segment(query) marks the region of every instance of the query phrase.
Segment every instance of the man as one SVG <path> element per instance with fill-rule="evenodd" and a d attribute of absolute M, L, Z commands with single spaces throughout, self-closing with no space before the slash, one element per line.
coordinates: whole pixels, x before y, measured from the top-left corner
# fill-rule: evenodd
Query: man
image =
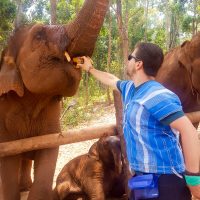
<path fill-rule="evenodd" d="M 127 150 L 127 154 L 131 170 L 137 173 L 151 173 L 160 175 L 158 184 L 159 192 L 159 197 L 154 199 L 165 200 L 191 200 L 191 195 L 186 184 L 188 185 L 192 194 L 200 199 L 200 176 L 199 172 L 200 150 L 200 145 L 196 130 L 191 123 L 188 118 L 184 115 L 179 98 L 174 93 L 167 89 L 159 83 L 155 81 L 155 77 L 163 61 L 163 55 L 162 51 L 157 45 L 150 43 L 138 43 L 133 52 L 129 57 L 129 62 L 126 71 L 131 80 L 126 81 L 122 81 L 113 75 L 108 73 L 97 70 L 92 66 L 91 59 L 83 56 L 84 64 L 78 64 L 78 66 L 92 74 L 96 79 L 109 86 L 121 92 L 123 100 L 124 113 L 123 126 Z M 183 152 L 179 144 L 179 133 L 181 136 Z"/>

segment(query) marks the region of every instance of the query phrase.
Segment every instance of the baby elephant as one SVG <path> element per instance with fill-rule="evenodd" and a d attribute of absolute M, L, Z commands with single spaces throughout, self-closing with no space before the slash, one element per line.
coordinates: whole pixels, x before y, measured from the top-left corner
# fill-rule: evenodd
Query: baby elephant
<path fill-rule="evenodd" d="M 120 141 L 118 137 L 114 136 L 104 136 L 101 138 L 91 146 L 88 153 L 77 157 L 68 162 L 57 177 L 56 186 L 54 190 L 54 200 L 77 200 L 81 199 L 88 200 L 104 200 L 108 197 L 121 197 L 125 192 L 125 178 L 123 173 L 121 155 Z"/>

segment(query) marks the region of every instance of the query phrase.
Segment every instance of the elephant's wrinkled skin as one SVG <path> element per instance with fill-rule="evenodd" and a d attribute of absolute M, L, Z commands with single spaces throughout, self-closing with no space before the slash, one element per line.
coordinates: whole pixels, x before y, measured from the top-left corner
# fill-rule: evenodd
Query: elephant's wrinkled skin
<path fill-rule="evenodd" d="M 105 137 L 100 138 L 97 142 L 92 145 L 88 153 L 77 157 L 72 160 L 65 165 L 61 171 L 57 178 L 56 185 L 54 191 L 55 195 L 54 200 L 76 200 L 81 197 L 85 200 L 103 200 L 107 197 L 121 197 L 125 192 L 125 179 L 122 168 L 121 151 L 119 138 L 115 136 L 111 136 L 107 137 L 103 136 Z"/>
<path fill-rule="evenodd" d="M 68 25 L 64 26 L 53 26 L 37 24 L 20 28 L 13 34 L 8 43 L 7 48 L 3 51 L 0 64 L 0 142 L 10 141 L 35 136 L 60 132 L 60 125 L 59 121 L 60 113 L 60 101 L 61 97 L 74 95 L 79 85 L 81 74 L 80 69 L 75 69 L 73 65 L 67 61 L 64 55 L 67 50 L 71 57 L 82 55 L 91 55 L 108 6 L 108 0 L 86 0 L 76 19 Z M 58 152 L 58 147 L 51 149 L 45 149 L 2 158 L 0 164 L 0 171 L 4 200 L 20 200 L 19 185 L 19 180 L 26 185 L 31 186 L 30 191 L 28 200 L 52 200 L 52 184 Z M 31 163 L 28 159 L 34 159 L 34 181 L 32 187 L 30 178 L 22 178 L 30 173 Z"/>
<path fill-rule="evenodd" d="M 161 68 L 158 73 L 156 78 L 159 82 L 163 83 L 166 87 L 173 91 L 178 95 L 181 100 L 183 106 L 183 110 L 186 112 L 200 111 L 200 52 L 200 33 L 198 33 L 189 41 L 184 42 L 182 45 L 172 50 L 165 55 L 164 61 Z"/>

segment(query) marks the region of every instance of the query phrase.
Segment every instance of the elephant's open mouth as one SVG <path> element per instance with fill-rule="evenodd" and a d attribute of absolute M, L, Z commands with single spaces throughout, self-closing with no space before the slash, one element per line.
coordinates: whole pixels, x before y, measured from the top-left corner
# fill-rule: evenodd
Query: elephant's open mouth
<path fill-rule="evenodd" d="M 40 60 L 43 60 L 43 62 L 41 63 L 45 64 L 49 64 L 51 63 L 55 65 L 56 64 L 67 64 L 67 63 L 75 66 L 76 65 L 77 65 L 78 60 L 77 62 L 75 57 L 75 59 L 70 57 L 68 53 L 66 52 L 64 53 L 61 54 L 63 55 L 49 55 L 45 57 L 45 56 Z"/>
<path fill-rule="evenodd" d="M 47 60 L 53 62 L 59 62 L 60 63 L 67 62 L 67 60 L 64 56 L 64 53 L 63 56 L 59 55 L 51 55 L 47 56 Z"/>
<path fill-rule="evenodd" d="M 54 62 L 62 62 L 62 61 L 59 57 L 53 56 L 51 57 L 49 57 L 48 60 Z"/>
<path fill-rule="evenodd" d="M 49 67 L 50 65 L 53 66 L 51 65 L 55 66 L 60 64 L 64 64 L 67 63 L 67 59 L 63 56 L 51 55 L 46 56 L 44 54 L 40 59 L 40 69 L 41 67 L 45 68 L 45 66 L 48 66 Z"/>

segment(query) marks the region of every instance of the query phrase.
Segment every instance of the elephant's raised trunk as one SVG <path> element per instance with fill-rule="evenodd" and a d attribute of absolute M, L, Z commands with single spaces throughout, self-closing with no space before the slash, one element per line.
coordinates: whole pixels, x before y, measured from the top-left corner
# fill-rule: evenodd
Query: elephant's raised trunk
<path fill-rule="evenodd" d="M 75 20 L 68 25 L 67 25 L 66 29 L 67 35 L 71 41 L 71 43 L 68 49 L 68 53 L 72 56 L 81 56 L 86 55 L 91 56 L 93 52 L 95 44 L 96 41 L 100 30 L 103 23 L 106 12 L 108 8 L 109 2 L 109 0 L 86 0 L 83 6 Z"/>

